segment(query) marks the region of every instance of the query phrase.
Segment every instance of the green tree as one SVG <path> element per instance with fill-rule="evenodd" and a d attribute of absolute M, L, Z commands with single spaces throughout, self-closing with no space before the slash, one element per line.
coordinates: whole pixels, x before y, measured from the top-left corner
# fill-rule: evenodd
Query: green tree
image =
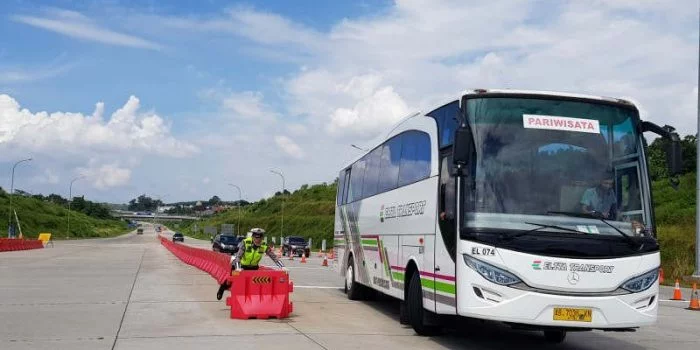
<path fill-rule="evenodd" d="M 145 195 L 141 195 L 135 199 L 129 200 L 128 210 L 133 211 L 154 211 L 159 206 L 164 204 L 159 200 L 155 200 Z"/>
<path fill-rule="evenodd" d="M 216 205 L 221 203 L 221 199 L 218 196 L 214 195 L 213 197 L 209 199 L 208 203 L 210 204 L 208 205 Z"/>

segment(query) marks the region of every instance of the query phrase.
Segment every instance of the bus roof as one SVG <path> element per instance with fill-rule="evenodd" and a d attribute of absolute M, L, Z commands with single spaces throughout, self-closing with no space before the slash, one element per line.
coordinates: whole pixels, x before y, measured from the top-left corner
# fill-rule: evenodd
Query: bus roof
<path fill-rule="evenodd" d="M 631 102 L 623 99 L 601 96 L 583 94 L 564 92 L 537 90 L 527 90 L 505 89 L 472 89 L 468 90 L 465 90 L 462 95 L 496 94 L 517 94 L 532 95 L 553 96 L 557 96 L 577 98 L 596 100 L 629 105 L 634 105 Z"/>

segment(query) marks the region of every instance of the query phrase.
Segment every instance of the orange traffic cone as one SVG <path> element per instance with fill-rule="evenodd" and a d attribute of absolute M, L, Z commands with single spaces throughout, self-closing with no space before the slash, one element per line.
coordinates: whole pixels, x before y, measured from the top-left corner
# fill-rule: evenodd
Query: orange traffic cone
<path fill-rule="evenodd" d="M 294 254 L 291 250 L 287 252 L 289 257 L 289 260 L 294 260 L 293 256 Z"/>
<path fill-rule="evenodd" d="M 323 259 L 322 266 L 328 266 L 328 263 L 327 256 L 324 255 Z"/>
<path fill-rule="evenodd" d="M 691 294 L 691 298 L 690 303 L 688 308 L 689 310 L 693 310 L 700 311 L 700 302 L 698 298 L 698 292 L 696 288 L 696 284 L 694 282 L 693 287 Z"/>
<path fill-rule="evenodd" d="M 323 250 L 319 249 L 318 257 L 322 257 L 323 255 Z"/>
<path fill-rule="evenodd" d="M 659 283 L 662 284 L 664 283 L 664 275 L 663 268 L 659 268 Z"/>
<path fill-rule="evenodd" d="M 677 280 L 676 278 L 675 285 L 674 294 L 672 299 L 670 300 L 683 300 L 681 293 L 681 291 L 678 278 Z"/>
<path fill-rule="evenodd" d="M 304 254 L 302 254 L 302 258 L 300 262 L 302 263 L 306 263 L 306 255 Z"/>

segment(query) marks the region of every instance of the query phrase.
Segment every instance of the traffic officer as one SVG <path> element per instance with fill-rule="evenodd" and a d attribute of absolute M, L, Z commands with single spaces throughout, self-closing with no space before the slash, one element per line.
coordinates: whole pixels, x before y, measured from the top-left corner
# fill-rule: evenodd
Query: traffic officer
<path fill-rule="evenodd" d="M 250 237 L 249 237 L 241 241 L 238 246 L 238 250 L 236 254 L 232 256 L 231 261 L 232 268 L 237 271 L 246 270 L 258 270 L 260 261 L 264 253 L 273 260 L 278 267 L 286 271 L 287 270 L 270 247 L 263 244 L 264 229 L 258 228 L 252 228 Z M 219 287 L 217 294 L 217 300 L 221 300 L 224 291 L 231 287 L 227 280 Z"/>

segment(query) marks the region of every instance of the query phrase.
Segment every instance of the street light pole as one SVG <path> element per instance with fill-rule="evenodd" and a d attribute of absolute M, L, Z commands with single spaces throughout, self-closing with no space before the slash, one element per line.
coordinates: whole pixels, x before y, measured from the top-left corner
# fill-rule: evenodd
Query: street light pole
<path fill-rule="evenodd" d="M 234 187 L 238 190 L 239 196 L 238 211 L 238 215 L 237 230 L 236 235 L 241 235 L 240 227 L 241 215 L 241 206 L 242 198 L 241 189 L 237 185 L 229 183 L 228 185 Z"/>
<path fill-rule="evenodd" d="M 72 186 L 75 181 L 84 177 L 85 176 L 81 175 L 71 180 L 69 188 L 68 209 L 68 217 L 67 222 L 68 220 L 66 239 L 68 239 L 70 235 L 70 221 L 71 213 L 72 193 Z"/>
<path fill-rule="evenodd" d="M 9 204 L 8 223 L 8 238 L 11 238 L 10 235 L 12 231 L 12 203 L 14 188 L 14 177 L 15 167 L 19 164 L 23 162 L 30 161 L 32 160 L 32 158 L 28 158 L 16 162 L 13 166 L 12 171 L 11 181 L 10 196 Z"/>
<path fill-rule="evenodd" d="M 282 194 L 281 215 L 281 233 L 283 237 L 284 235 L 283 231 L 284 219 L 284 199 L 285 183 L 285 179 L 282 173 L 274 170 L 269 171 L 280 176 L 282 180 L 282 190 L 281 194 Z"/>
<path fill-rule="evenodd" d="M 694 276 L 695 277 L 700 279 L 700 225 L 698 225 L 700 218 L 700 206 L 696 206 L 696 240 L 695 244 L 696 252 L 696 256 Z M 697 114 L 698 122 L 698 130 L 696 136 L 696 175 L 700 169 L 700 147 L 700 143 L 698 139 L 700 136 L 700 90 L 696 93 L 698 94 L 698 98 L 697 102 L 698 106 Z M 700 193 L 700 183 L 696 182 L 696 201 Z M 700 62 L 699 60 L 698 69 L 698 81 L 700 84 Z M 700 59 L 700 46 L 698 51 Z"/>

